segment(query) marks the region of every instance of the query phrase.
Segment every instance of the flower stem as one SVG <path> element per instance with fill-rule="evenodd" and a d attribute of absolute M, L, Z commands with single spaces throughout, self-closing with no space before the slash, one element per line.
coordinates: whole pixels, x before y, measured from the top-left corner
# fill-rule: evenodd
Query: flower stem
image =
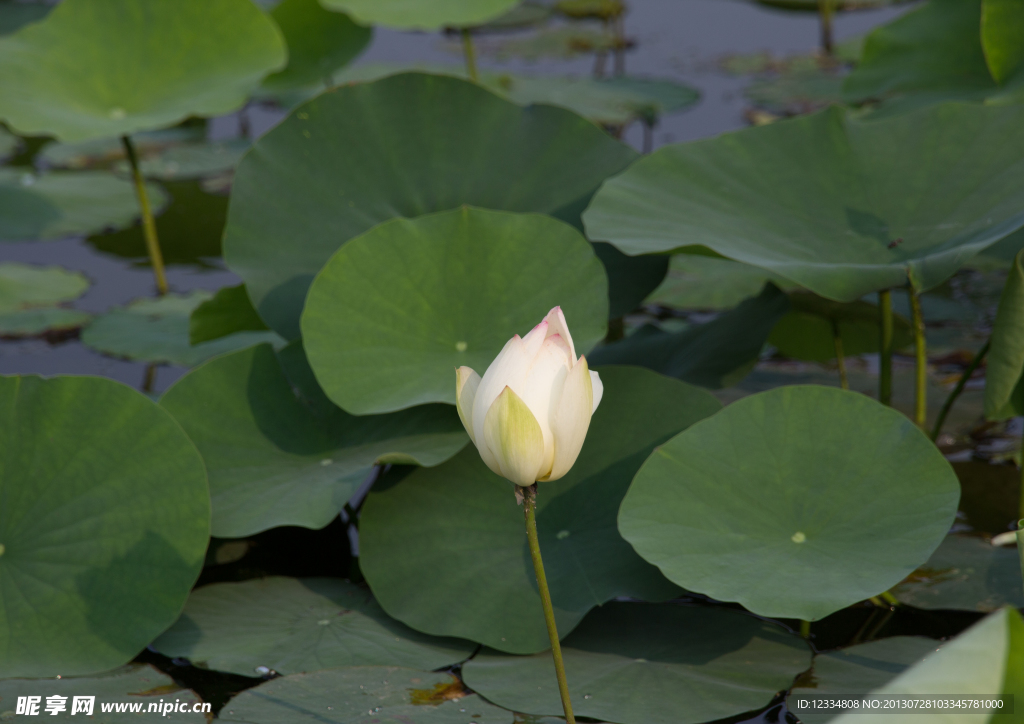
<path fill-rule="evenodd" d="M 1022 457 L 1021 472 L 1021 483 L 1019 503 L 1019 518 L 1024 520 L 1024 436 L 1022 436 L 1022 446 L 1021 453 Z M 1020 552 L 1023 560 L 1024 558 L 1024 548 L 1021 548 Z M 1023 524 L 1019 522 L 1019 527 Z"/>
<path fill-rule="evenodd" d="M 841 334 L 837 320 L 832 320 L 832 326 L 834 346 L 840 379 L 841 388 L 844 390 L 849 390 L 849 385 Z"/>
<path fill-rule="evenodd" d="M 976 354 L 968 366 L 962 374 L 958 382 L 944 403 L 941 409 L 932 431 L 931 436 L 933 442 L 937 440 L 947 416 L 955 402 L 965 387 L 965 386 L 988 352 L 992 341 L 989 339 Z"/>
<path fill-rule="evenodd" d="M 883 405 L 891 406 L 892 373 L 893 333 L 893 321 L 890 290 L 879 291 L 880 331 L 879 400 Z"/>
<path fill-rule="evenodd" d="M 914 419 L 917 425 L 923 429 L 926 423 L 927 403 L 927 360 L 925 330 L 923 316 L 919 294 L 912 288 L 908 290 L 912 315 L 912 323 L 915 342 L 916 374 L 915 414 Z"/>
<path fill-rule="evenodd" d="M 467 73 L 470 79 L 474 82 L 478 82 L 478 75 L 473 42 L 470 30 L 469 28 L 461 28 L 461 35 L 464 58 Z"/>
<path fill-rule="evenodd" d="M 159 295 L 165 295 L 169 290 L 165 274 L 163 258 L 160 247 L 154 218 L 145 185 L 145 181 L 141 173 L 135 148 L 128 135 L 124 135 L 121 139 L 131 168 L 136 192 L 142 215 L 143 229 L 144 236 Z"/>
<path fill-rule="evenodd" d="M 536 524 L 536 484 L 522 489 L 527 535 L 532 560 L 537 580 L 554 662 L 559 691 L 567 724 L 576 724 L 571 705 L 570 698 L 552 604 L 545 574 L 539 543 Z"/>
<path fill-rule="evenodd" d="M 821 44 L 823 53 L 828 57 L 832 57 L 834 52 L 833 41 L 833 15 L 835 10 L 833 0 L 819 0 L 818 5 L 821 33 Z"/>

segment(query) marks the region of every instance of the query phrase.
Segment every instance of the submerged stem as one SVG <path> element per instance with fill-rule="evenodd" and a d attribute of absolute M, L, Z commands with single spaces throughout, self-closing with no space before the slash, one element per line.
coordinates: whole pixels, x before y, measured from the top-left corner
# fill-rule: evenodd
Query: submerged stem
<path fill-rule="evenodd" d="M 478 82 L 478 75 L 474 47 L 471 33 L 468 28 L 461 28 L 461 35 L 464 58 L 467 73 L 470 79 L 474 82 Z"/>
<path fill-rule="evenodd" d="M 844 390 L 849 390 L 849 385 L 841 335 L 838 323 L 833 319 L 832 324 L 834 346 L 837 362 L 840 379 L 841 388 Z"/>
<path fill-rule="evenodd" d="M 522 489 L 527 535 L 531 557 L 535 571 L 554 662 L 559 691 L 567 724 L 575 724 L 556 625 L 553 609 L 540 550 L 536 524 L 536 484 Z"/>
<path fill-rule="evenodd" d="M 990 338 L 978 351 L 968 366 L 962 374 L 956 385 L 944 403 L 937 418 L 931 434 L 932 441 L 936 441 L 948 414 L 974 372 L 981 363 L 988 352 L 991 344 Z"/>
<path fill-rule="evenodd" d="M 879 388 L 879 401 L 886 406 L 891 405 L 892 376 L 893 332 L 893 321 L 890 290 L 879 291 L 880 329 Z"/>
<path fill-rule="evenodd" d="M 927 403 L 927 360 L 925 330 L 919 294 L 912 288 L 908 290 L 912 315 L 912 322 L 915 344 L 916 373 L 915 396 L 915 412 L 914 419 L 916 424 L 923 429 L 926 423 Z"/>
<path fill-rule="evenodd" d="M 163 259 L 160 247 L 155 223 L 144 179 L 141 173 L 135 148 L 128 135 L 123 135 L 122 141 L 132 172 L 136 192 L 142 215 L 143 231 L 147 249 L 155 278 L 159 295 L 165 295 L 169 290 L 166 278 Z"/>

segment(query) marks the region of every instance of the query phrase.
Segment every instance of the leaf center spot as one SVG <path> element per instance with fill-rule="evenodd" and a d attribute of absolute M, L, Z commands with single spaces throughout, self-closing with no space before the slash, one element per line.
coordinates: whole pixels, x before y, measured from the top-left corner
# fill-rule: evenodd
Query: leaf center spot
<path fill-rule="evenodd" d="M 326 619 L 324 619 L 318 621 L 318 625 L 322 626 L 326 626 L 330 624 L 330 620 Z"/>
<path fill-rule="evenodd" d="M 323 459 L 320 461 L 320 465 L 325 467 L 331 465 L 333 462 L 333 460 L 328 458 L 327 459 Z"/>
<path fill-rule="evenodd" d="M 123 108 L 117 107 L 110 109 L 108 116 L 114 120 L 121 120 L 125 118 L 127 114 Z"/>
<path fill-rule="evenodd" d="M 455 346 L 456 350 L 459 352 L 465 352 L 468 346 L 466 341 L 458 341 Z"/>
<path fill-rule="evenodd" d="M 798 544 L 806 542 L 806 535 L 802 531 L 798 531 L 792 535 L 791 539 L 793 542 Z"/>
<path fill-rule="evenodd" d="M 4 554 L 5 550 L 5 546 L 2 544 L 0 544 L 0 556 L 2 556 Z"/>
<path fill-rule="evenodd" d="M 557 533 L 556 538 L 559 540 L 564 540 L 570 536 L 570 531 L 566 530 L 562 530 Z"/>

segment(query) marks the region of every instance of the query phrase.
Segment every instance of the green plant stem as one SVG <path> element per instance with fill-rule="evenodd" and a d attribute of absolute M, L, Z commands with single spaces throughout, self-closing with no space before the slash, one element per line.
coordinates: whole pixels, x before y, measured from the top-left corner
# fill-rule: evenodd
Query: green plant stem
<path fill-rule="evenodd" d="M 141 173 L 135 148 L 129 136 L 124 135 L 122 141 L 132 172 L 136 192 L 142 215 L 143 231 L 146 245 L 156 282 L 159 295 L 165 295 L 169 290 L 166 278 L 162 253 L 160 247 L 155 222 L 147 192 L 144 179 Z"/>
<path fill-rule="evenodd" d="M 834 12 L 834 0 L 819 0 L 818 4 L 821 32 L 821 43 L 824 54 L 829 57 L 832 57 L 834 53 L 833 32 L 833 25 L 832 21 Z"/>
<path fill-rule="evenodd" d="M 522 489 L 525 520 L 530 552 L 536 576 L 552 652 L 560 695 L 567 724 L 575 724 L 556 624 L 539 545 L 536 523 L 536 484 Z"/>
<path fill-rule="evenodd" d="M 811 634 L 811 622 L 806 620 L 800 620 L 800 635 L 805 639 L 809 639 Z"/>
<path fill-rule="evenodd" d="M 837 321 L 833 320 L 832 325 L 834 346 L 840 379 L 841 388 L 844 390 L 849 390 L 849 385 L 841 334 Z"/>
<path fill-rule="evenodd" d="M 1019 518 L 1024 520 L 1024 436 L 1022 436 L 1022 445 L 1021 454 L 1022 458 L 1021 471 L 1021 482 L 1019 502 Z M 1024 549 L 1021 550 L 1021 555 L 1024 556 Z"/>
<path fill-rule="evenodd" d="M 474 82 L 478 82 L 478 74 L 474 47 L 471 33 L 468 28 L 461 28 L 461 35 L 464 58 L 467 73 L 470 79 Z"/>
<path fill-rule="evenodd" d="M 914 419 L 916 424 L 924 430 L 926 424 L 927 404 L 927 358 L 924 322 L 919 294 L 913 289 L 908 290 L 912 315 L 912 322 L 915 344 L 916 371 L 915 380 L 915 410 Z"/>
<path fill-rule="evenodd" d="M 893 333 L 893 321 L 890 290 L 879 291 L 880 330 L 879 387 L 879 400 L 883 405 L 891 406 L 892 375 Z"/>
<path fill-rule="evenodd" d="M 931 434 L 932 441 L 936 441 L 948 414 L 974 372 L 984 359 L 990 348 L 991 340 L 987 340 L 979 350 L 961 376 L 956 385 L 944 403 L 937 418 Z"/>

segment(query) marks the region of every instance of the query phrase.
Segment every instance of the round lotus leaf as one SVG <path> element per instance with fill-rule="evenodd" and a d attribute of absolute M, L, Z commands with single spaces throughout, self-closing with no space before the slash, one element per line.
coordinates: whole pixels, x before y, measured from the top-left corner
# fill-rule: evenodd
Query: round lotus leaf
<path fill-rule="evenodd" d="M 284 69 L 265 77 L 259 91 L 260 95 L 272 94 L 313 88 L 320 89 L 333 86 L 333 74 L 358 56 L 371 41 L 373 29 L 357 24 L 344 13 L 328 11 L 316 0 L 284 0 L 269 13 L 282 31 L 288 47 L 288 64 Z"/>
<path fill-rule="evenodd" d="M 301 321 L 302 336 L 311 366 L 328 397 L 349 413 L 360 415 L 392 411 L 430 402 L 455 403 L 454 369 L 466 365 L 482 374 L 514 334 L 526 335 L 554 306 L 562 307 L 578 353 L 586 352 L 605 336 L 609 302 L 607 276 L 592 247 L 574 227 L 542 214 L 518 214 L 465 207 L 411 219 L 398 218 L 384 223 L 343 245 L 323 268 L 310 287 Z"/>
<path fill-rule="evenodd" d="M 52 142 L 45 145 L 39 152 L 36 158 L 45 168 L 88 169 L 109 168 L 114 162 L 126 160 L 124 145 L 120 138 L 114 137 L 75 142 Z M 140 133 L 133 135 L 132 140 L 137 155 L 141 161 L 174 147 L 185 144 L 202 143 L 205 137 L 205 130 L 200 126 L 183 126 Z"/>
<path fill-rule="evenodd" d="M 769 281 L 784 291 L 790 291 L 795 286 L 781 277 L 768 274 L 762 269 L 722 258 L 693 254 L 677 254 L 670 257 L 669 268 L 665 279 L 644 301 L 649 304 L 657 304 L 675 308 L 723 311 L 735 307 L 746 299 L 757 295 Z"/>
<path fill-rule="evenodd" d="M 407 30 L 435 30 L 445 27 L 467 27 L 480 25 L 503 15 L 519 4 L 520 0 L 320 0 L 325 8 L 346 13 L 359 23 L 367 25 L 378 25 Z"/>
<path fill-rule="evenodd" d="M 76 299 L 88 289 L 90 283 L 84 274 L 67 270 L 57 266 L 43 267 L 13 262 L 0 263 L 0 314 L 32 307 L 45 307 Z"/>
<path fill-rule="evenodd" d="M 564 642 L 562 648 L 574 714 L 619 724 L 688 724 L 723 719 L 767 706 L 778 691 L 788 688 L 796 675 L 811 665 L 810 650 L 802 640 L 784 631 L 781 627 L 740 612 L 709 607 L 614 602 L 593 611 Z M 468 686 L 492 702 L 512 710 L 535 715 L 554 715 L 562 712 L 550 651 L 530 656 L 512 656 L 486 650 L 463 665 L 463 677 Z"/>
<path fill-rule="evenodd" d="M 897 636 L 821 653 L 815 656 L 812 671 L 798 679 L 787 699 L 787 708 L 798 715 L 802 724 L 824 724 L 836 716 L 836 710 L 815 708 L 806 700 L 810 698 L 828 698 L 836 700 L 858 700 L 870 692 L 882 686 L 938 648 L 940 642 L 929 638 L 910 636 Z"/>
<path fill-rule="evenodd" d="M 114 309 L 98 317 L 83 331 L 82 342 L 92 349 L 111 356 L 139 361 L 174 364 L 187 367 L 194 366 L 217 355 L 265 342 L 282 347 L 286 342 L 272 332 L 240 332 L 197 345 L 190 345 L 189 318 L 192 311 L 203 302 L 212 298 L 213 294 L 207 291 L 194 291 L 187 294 L 168 294 L 162 297 L 138 299 L 124 307 Z"/>
<path fill-rule="evenodd" d="M 952 468 L 923 432 L 903 415 L 858 393 L 817 386 L 791 386 L 749 396 L 681 433 L 654 452 L 636 476 L 619 512 L 619 530 L 640 554 L 681 587 L 724 601 L 737 601 L 757 615 L 814 620 L 889 589 L 920 565 L 937 548 L 954 520 L 961 489 Z"/>
<path fill-rule="evenodd" d="M 19 696 L 39 696 L 38 715 L 51 717 L 47 721 L 79 722 L 84 715 L 92 724 L 121 724 L 139 721 L 141 712 L 155 717 L 163 709 L 149 709 L 150 703 L 159 707 L 166 703 L 178 702 L 183 711 L 161 714 L 173 722 L 188 724 L 205 724 L 212 704 L 203 702 L 197 694 L 175 683 L 173 679 L 150 665 L 132 664 L 94 676 L 65 676 L 43 679 L 12 679 L 0 680 L 0 721 L 18 716 L 16 707 Z M 47 698 L 51 696 L 66 697 L 65 710 L 55 714 L 46 711 Z M 91 713 L 75 709 L 75 696 L 95 697 Z M 103 705 L 122 705 L 122 711 L 103 711 Z M 141 708 L 131 712 L 125 704 Z"/>
<path fill-rule="evenodd" d="M 199 448 L 208 469 L 213 509 L 212 534 L 222 538 L 239 538 L 281 525 L 298 525 L 315 529 L 327 526 L 378 463 L 436 465 L 453 456 L 469 442 L 455 408 L 445 405 L 421 406 L 387 415 L 354 418 L 325 398 L 307 365 L 300 344 L 295 342 L 276 356 L 269 344 L 262 344 L 212 359 L 175 383 L 161 399 L 161 405 L 175 417 Z"/>
<path fill-rule="evenodd" d="M 903 603 L 928 610 L 964 610 L 988 613 L 1007 605 L 1024 608 L 1024 588 L 1017 552 L 1014 548 L 993 546 L 984 539 L 966 536 L 952 535 L 946 537 L 931 557 L 893 590 L 893 594 Z"/>
<path fill-rule="evenodd" d="M 193 310 L 189 319 L 189 338 L 192 345 L 221 338 L 238 331 L 263 331 L 268 329 L 253 307 L 244 285 L 221 288 L 211 299 L 202 303 Z"/>
<path fill-rule="evenodd" d="M 372 83 L 339 86 L 309 101 L 256 142 L 237 168 L 224 243 L 225 263 L 245 281 L 254 304 L 268 325 L 290 340 L 299 337 L 299 319 L 310 281 L 344 242 L 395 216 L 412 217 L 469 204 L 485 208 L 553 214 L 590 196 L 604 178 L 625 168 L 637 154 L 585 120 L 562 109 L 543 106 L 523 108 L 498 97 L 475 84 L 453 78 L 416 73 L 395 75 Z"/>
<path fill-rule="evenodd" d="M 452 673 L 430 672 L 398 667 L 364 666 L 339 668 L 281 677 L 243 692 L 228 702 L 217 716 L 223 721 L 260 724 L 411 724 L 514 724 L 514 713 L 499 708 L 466 691 Z"/>
<path fill-rule="evenodd" d="M 1016 191 L 1024 182 L 1024 105 L 993 106 L 946 104 L 882 120 L 858 120 L 837 106 L 811 115 L 689 143 L 666 146 L 647 156 L 601 186 L 583 217 L 589 239 L 610 242 L 630 255 L 700 247 L 780 275 L 831 300 L 853 301 L 868 293 L 910 283 L 919 291 L 930 289 L 949 277 L 970 258 L 1024 225 L 1024 198 Z"/>
<path fill-rule="evenodd" d="M 106 172 L 52 172 L 38 175 L 29 171 L 3 167 L 0 171 L 0 241 L 22 241 L 49 240 L 94 233 L 129 226 L 140 214 L 133 184 Z M 166 203 L 167 196 L 161 188 L 149 183 L 146 190 L 157 214 Z"/>
<path fill-rule="evenodd" d="M 205 668 L 253 677 L 268 668 L 282 675 L 345 666 L 396 665 L 432 670 L 458 663 L 473 652 L 475 645 L 467 641 L 437 638 L 421 634 L 386 616 L 367 590 L 342 580 L 322 578 L 299 579 L 272 577 L 236 583 L 221 583 L 200 587 L 190 596 L 180 620 L 152 644 L 156 650 L 170 657 L 184 657 Z"/>
<path fill-rule="evenodd" d="M 22 145 L 21 140 L 16 136 L 0 126 L 0 161 L 5 161 L 18 152 Z"/>
<path fill-rule="evenodd" d="M 114 381 L 91 377 L 0 377 L 0 500 L 0 614 L 0 677 L 48 677 L 99 672 L 127 663 L 177 617 L 202 566 L 209 536 L 210 505 L 205 470 L 197 449 L 170 416 L 144 396 Z"/>
<path fill-rule="evenodd" d="M 951 695 L 953 699 L 978 699 L 991 701 L 997 697 L 1007 697 L 1003 711 L 984 705 L 966 708 L 954 707 L 938 710 L 916 712 L 912 720 L 924 724 L 1010 724 L 1020 721 L 1020 699 L 1024 693 L 1024 621 L 1015 609 L 1004 608 L 979 622 L 882 687 L 870 692 L 871 698 L 886 699 L 900 698 L 906 700 Z M 871 712 L 870 720 L 882 724 L 905 724 L 909 718 L 905 712 Z M 852 710 L 831 719 L 829 724 L 854 724 L 865 721 L 864 710 Z"/>
<path fill-rule="evenodd" d="M 10 312 L 0 312 L 0 337 L 8 337 L 12 338 L 36 336 L 48 333 L 61 333 L 81 328 L 90 322 L 93 318 L 91 314 L 78 310 L 53 307 L 33 308 Z"/>
<path fill-rule="evenodd" d="M 437 468 L 418 469 L 396 484 L 389 476 L 375 486 L 363 507 L 360 527 L 361 569 L 382 606 L 390 614 L 422 632 L 472 639 L 506 652 L 534 653 L 550 646 L 526 541 L 522 508 L 517 505 L 513 486 L 488 470 L 472 445 L 456 457 Z M 653 449 L 679 431 L 721 408 L 709 393 L 649 371 L 628 367 L 604 367 L 599 370 L 605 389 L 577 463 L 563 479 L 539 485 L 537 518 L 540 541 L 560 634 L 567 635 L 590 609 L 618 596 L 664 601 L 680 593 L 654 567 L 642 561 L 614 529 L 619 504 L 634 474 Z"/>
<path fill-rule="evenodd" d="M 21 135 L 53 135 L 66 142 L 120 136 L 175 124 L 190 116 L 214 116 L 229 113 L 244 104 L 249 94 L 268 72 L 284 67 L 287 55 L 283 39 L 275 24 L 249 0 L 65 0 L 40 23 L 29 25 L 12 35 L 0 39 L 0 116 Z"/>

